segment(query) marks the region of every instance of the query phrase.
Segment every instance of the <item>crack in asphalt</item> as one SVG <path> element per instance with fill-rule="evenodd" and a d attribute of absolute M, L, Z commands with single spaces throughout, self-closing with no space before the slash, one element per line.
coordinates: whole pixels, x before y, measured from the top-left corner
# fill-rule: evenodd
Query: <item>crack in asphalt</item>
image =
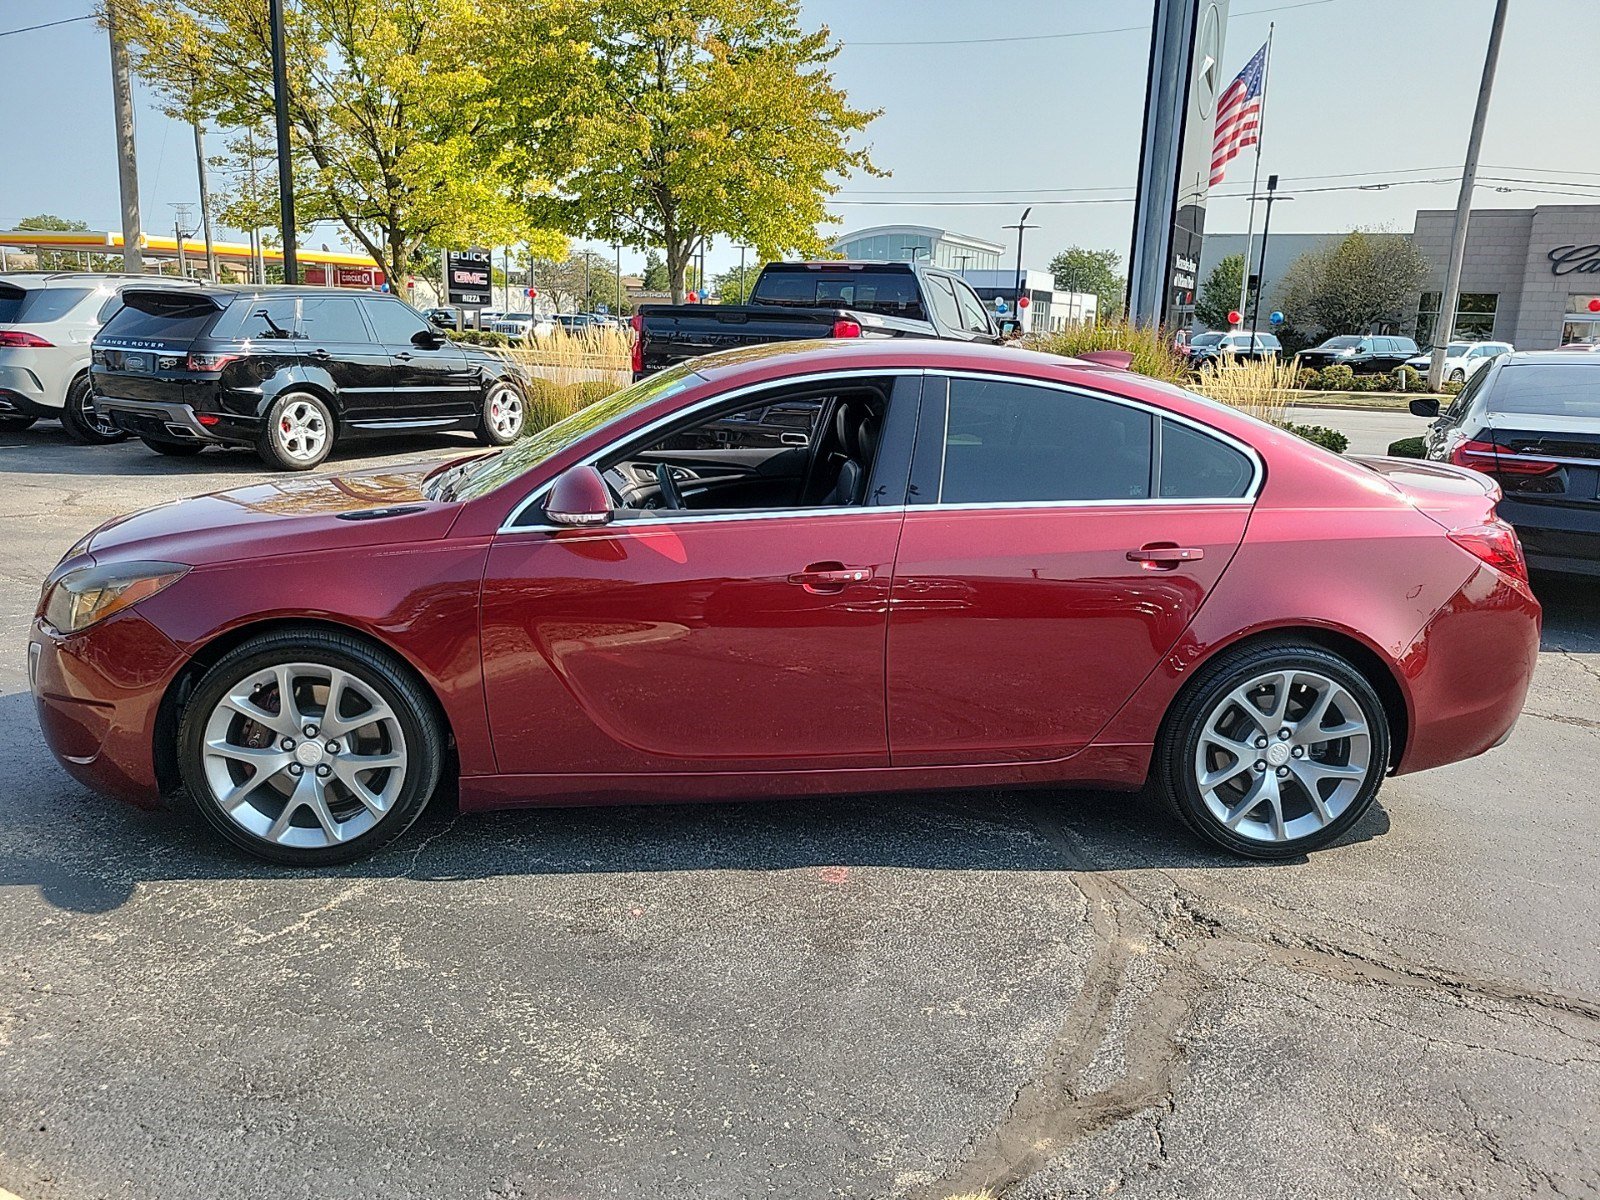
<path fill-rule="evenodd" d="M 971 1137 L 941 1177 L 907 1193 L 907 1200 L 929 1200 L 967 1192 L 1003 1196 L 1010 1187 L 1034 1175 L 1070 1145 L 1147 1110 L 1156 1109 L 1157 1170 L 1168 1161 L 1164 1120 L 1177 1110 L 1176 1092 L 1187 1071 L 1184 1030 L 1206 995 L 1240 979 L 1220 968 L 1219 958 L 1229 966 L 1252 956 L 1293 972 L 1345 984 L 1423 992 L 1460 1005 L 1476 1001 L 1600 1022 L 1600 1000 L 1420 965 L 1380 960 L 1351 948 L 1268 925 L 1251 932 L 1210 912 L 1168 872 L 1157 872 L 1172 890 L 1159 901 L 1139 897 L 1113 872 L 1102 871 L 1054 815 L 1040 809 L 1033 816 L 1038 833 L 1059 854 L 1085 904 L 1092 945 L 1080 992 L 1043 1056 L 1039 1069 L 1016 1091 L 996 1125 Z M 1129 961 L 1141 942 L 1166 960 L 1164 975 L 1127 1016 L 1122 1074 L 1107 1086 L 1085 1091 L 1080 1082 L 1112 1030 Z M 1423 1054 L 1435 1042 L 1479 1051 L 1497 1048 L 1445 1040 L 1381 1021 L 1388 1028 L 1419 1039 Z M 1550 1176 L 1529 1165 L 1495 1157 L 1506 1166 L 1559 1192 Z"/>

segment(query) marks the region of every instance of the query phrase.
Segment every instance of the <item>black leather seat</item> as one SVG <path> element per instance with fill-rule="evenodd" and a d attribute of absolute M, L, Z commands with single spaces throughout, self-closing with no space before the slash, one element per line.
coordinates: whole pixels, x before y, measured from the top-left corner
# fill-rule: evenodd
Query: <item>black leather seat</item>
<path fill-rule="evenodd" d="M 861 403 L 845 402 L 836 409 L 834 420 L 835 455 L 842 455 L 834 485 L 819 503 L 824 507 L 850 506 L 862 503 L 878 440 L 878 418 L 870 408 Z"/>

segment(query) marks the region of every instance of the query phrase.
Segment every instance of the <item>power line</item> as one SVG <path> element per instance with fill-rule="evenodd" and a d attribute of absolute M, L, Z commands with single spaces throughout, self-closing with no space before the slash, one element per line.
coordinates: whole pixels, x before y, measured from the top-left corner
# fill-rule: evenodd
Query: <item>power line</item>
<path fill-rule="evenodd" d="M 890 195 L 1019 195 L 1028 196 L 1058 193 L 1125 191 L 1125 185 L 1066 188 L 1043 187 L 1039 188 L 991 189 L 984 188 L 964 189 L 875 189 L 870 192 L 852 193 L 847 190 L 840 194 L 858 194 L 867 196 Z M 1295 177 L 1283 176 L 1284 182 L 1358 178 L 1384 175 L 1425 173 L 1454 170 L 1453 165 L 1447 165 L 1422 168 L 1393 168 L 1384 170 L 1322 174 Z M 1521 168 L 1501 168 L 1511 170 Z"/>
<path fill-rule="evenodd" d="M 1071 39 L 1133 32 L 1148 31 L 1151 26 L 1147 23 L 1143 24 L 1092 30 L 1072 31 L 1060 33 L 977 38 L 864 41 L 851 41 L 844 43 L 846 48 L 869 46 L 921 46 L 993 44 Z M 1284 4 L 1230 14 L 1230 18 L 1276 12 L 1333 3 L 1335 0 L 1301 0 L 1297 3 Z"/>
<path fill-rule="evenodd" d="M 74 23 L 96 19 L 95 14 L 85 14 L 85 15 L 57 20 L 20 28 L 0 30 L 0 37 L 10 36 L 18 34 L 42 30 Z"/>

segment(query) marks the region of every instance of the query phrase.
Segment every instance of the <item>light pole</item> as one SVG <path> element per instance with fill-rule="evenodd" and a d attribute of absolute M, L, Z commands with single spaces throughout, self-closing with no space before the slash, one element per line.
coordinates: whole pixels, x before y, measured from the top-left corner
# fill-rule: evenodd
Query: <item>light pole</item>
<path fill-rule="evenodd" d="M 170 206 L 174 208 L 174 227 L 177 255 L 178 277 L 187 278 L 185 246 L 185 238 L 192 235 L 194 230 L 185 231 L 184 226 L 189 222 L 192 205 L 187 202 L 170 202 Z"/>
<path fill-rule="evenodd" d="M 623 306 L 623 293 L 621 259 L 621 246 L 620 241 L 615 243 L 616 265 L 616 310 L 619 317 Z"/>
<path fill-rule="evenodd" d="M 287 81 L 283 0 L 269 0 L 268 11 L 270 25 L 279 184 L 280 216 L 284 278 L 285 284 L 299 283 L 293 192 Z"/>
<path fill-rule="evenodd" d="M 1257 285 L 1251 308 L 1251 346 L 1253 351 L 1257 329 L 1260 301 L 1265 285 L 1265 276 L 1264 272 L 1273 202 L 1278 201 L 1286 201 L 1294 199 L 1288 196 L 1275 196 L 1279 176 L 1273 174 L 1268 177 L 1263 226 L 1257 276 Z M 1245 270 L 1248 274 L 1248 263 Z"/>
<path fill-rule="evenodd" d="M 1003 228 L 1017 230 L 1016 291 L 1015 300 L 1019 301 L 1024 293 L 1023 256 L 1023 245 L 1024 231 L 1029 228 L 1036 228 L 1037 226 L 1027 224 L 1028 218 L 1031 213 L 1031 206 L 1025 209 L 1018 222 L 1014 225 L 1003 226 Z M 1021 305 L 1018 309 L 1020 317 Z"/>

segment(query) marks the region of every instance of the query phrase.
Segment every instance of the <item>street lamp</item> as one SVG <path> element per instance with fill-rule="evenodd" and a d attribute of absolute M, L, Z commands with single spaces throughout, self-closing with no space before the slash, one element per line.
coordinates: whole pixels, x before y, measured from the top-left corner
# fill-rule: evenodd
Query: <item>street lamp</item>
<path fill-rule="evenodd" d="M 1265 280 L 1264 272 L 1272 209 L 1274 201 L 1289 201 L 1295 199 L 1290 196 L 1276 196 L 1279 175 L 1273 174 L 1268 177 L 1267 186 L 1266 205 L 1257 275 L 1257 285 L 1251 308 L 1251 347 L 1254 348 L 1257 329 L 1261 294 L 1264 290 Z"/>
<path fill-rule="evenodd" d="M 1016 291 L 1015 300 L 1020 301 L 1024 293 L 1023 258 L 1023 246 L 1024 230 L 1039 227 L 1027 223 L 1031 210 L 1030 206 L 1025 209 L 1018 223 L 1002 227 L 1017 230 Z M 1024 306 L 1018 304 L 1019 313 Z"/>

